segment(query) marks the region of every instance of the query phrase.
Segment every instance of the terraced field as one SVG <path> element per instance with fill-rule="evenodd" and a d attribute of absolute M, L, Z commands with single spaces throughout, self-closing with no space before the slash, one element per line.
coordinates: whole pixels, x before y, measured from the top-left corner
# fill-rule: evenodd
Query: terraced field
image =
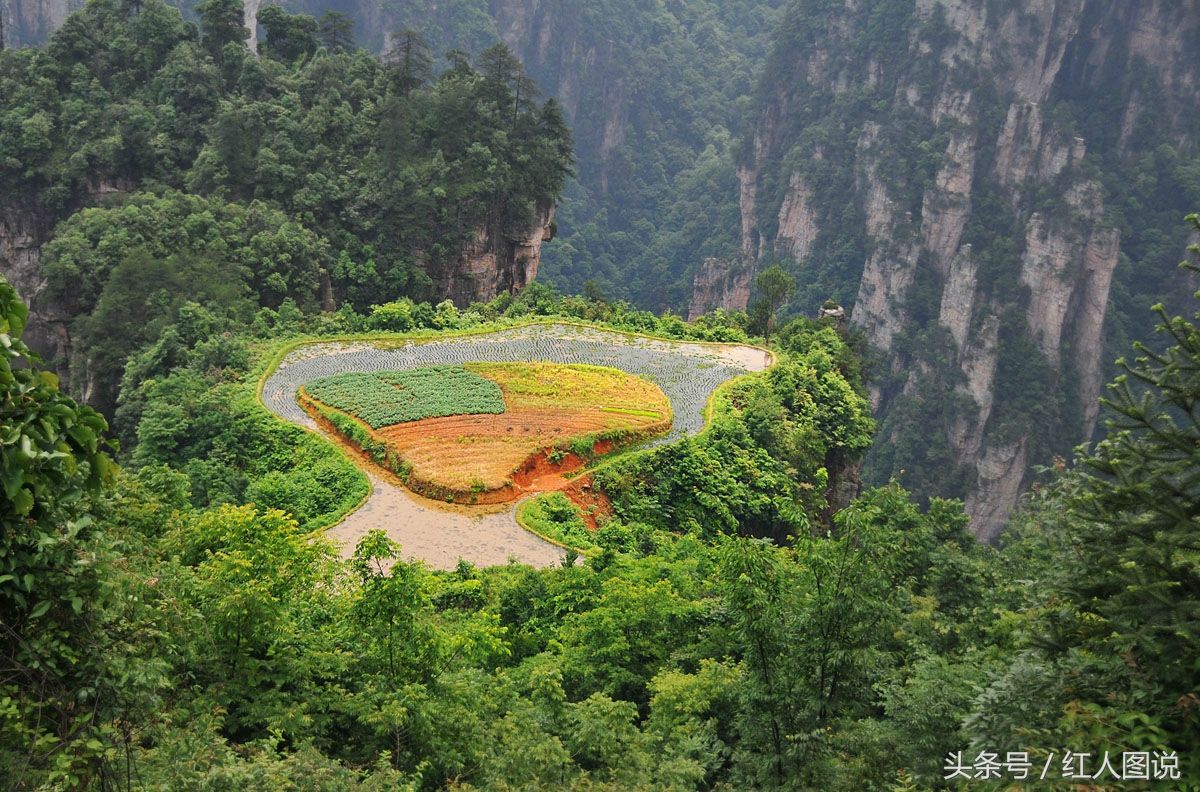
<path fill-rule="evenodd" d="M 542 479 L 572 472 L 597 456 L 668 431 L 671 424 L 671 407 L 661 388 L 650 382 L 614 368 L 542 362 L 472 363 L 461 366 L 436 366 L 400 371 L 344 373 L 308 382 L 297 397 L 302 406 L 325 429 L 340 436 L 371 461 L 398 475 L 410 489 L 421 494 L 462 504 L 505 503 L 546 487 Z"/>
<path fill-rule="evenodd" d="M 462 410 L 460 414 L 395 423 L 374 433 L 409 466 L 407 483 L 417 492 L 451 498 L 461 503 L 506 502 L 543 487 L 533 480 L 540 474 L 562 474 L 578 468 L 590 457 L 670 429 L 670 404 L 657 385 L 616 369 L 542 362 L 523 363 L 467 363 L 464 369 L 498 388 L 503 409 L 496 414 Z"/>
<path fill-rule="evenodd" d="M 670 431 L 647 445 L 669 442 L 702 430 L 707 399 L 721 383 L 747 372 L 765 369 L 771 362 L 770 355 L 759 348 L 733 344 L 711 345 L 627 336 L 613 332 L 567 325 L 533 325 L 480 335 L 402 342 L 323 342 L 304 345 L 287 355 L 263 383 L 262 399 L 267 408 L 284 419 L 315 430 L 318 426 L 296 401 L 299 388 L 320 378 L 355 372 L 396 372 L 432 366 L 457 366 L 477 362 L 490 363 L 535 361 L 606 366 L 642 377 L 657 385 L 668 399 L 674 418 Z M 541 565 L 561 556 L 560 550 L 521 530 L 510 508 L 452 509 L 412 494 L 377 471 L 373 471 L 374 493 L 365 505 L 329 531 L 334 538 L 349 543 L 372 527 L 382 527 L 402 545 L 407 556 L 423 558 L 434 566 L 452 568 L 459 555 L 479 565 L 503 563 L 510 558 Z"/>

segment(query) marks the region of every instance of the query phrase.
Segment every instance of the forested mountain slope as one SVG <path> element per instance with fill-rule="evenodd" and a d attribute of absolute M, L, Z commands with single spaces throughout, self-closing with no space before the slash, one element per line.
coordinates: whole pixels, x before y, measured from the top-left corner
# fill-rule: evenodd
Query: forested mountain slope
<path fill-rule="evenodd" d="M 919 492 L 966 498 L 978 535 L 993 536 L 1017 498 L 1030 468 L 1092 436 L 1105 367 L 1135 335 L 1130 321 L 1160 299 L 1174 305 L 1194 289 L 1195 279 L 1176 270 L 1188 238 L 1180 218 L 1200 205 L 1200 2 L 1110 2 L 1099 0 L 1035 0 L 1014 4 L 973 0 L 857 3 L 799 0 L 789 5 L 757 93 L 753 118 L 740 159 L 741 245 L 747 262 L 789 261 L 800 285 L 793 308 L 809 313 L 830 296 L 842 301 L 877 353 L 871 396 L 883 425 L 865 472 L 876 483 L 895 475 Z M 744 308 L 746 290 L 734 288 L 712 302 Z"/>
<path fill-rule="evenodd" d="M 284 9 L 319 16 L 329 10 L 347 15 L 359 44 L 377 53 L 391 51 L 398 31 L 418 30 L 437 56 L 453 47 L 476 53 L 500 40 L 511 46 L 545 95 L 557 98 L 577 139 L 577 181 L 572 182 L 558 220 L 560 243 L 547 250 L 542 276 L 570 292 L 579 292 L 590 279 L 609 297 L 631 299 L 648 308 L 686 310 L 695 271 L 706 257 L 732 258 L 738 250 L 737 190 L 733 154 L 757 75 L 764 63 L 780 0 L 738 0 L 734 2 L 642 3 L 629 0 L 553 3 L 508 0 L 461 0 L 436 4 L 399 0 L 285 0 Z M 66 18 L 67 0 L 0 0 L 7 12 L 9 45 L 39 43 Z M 264 2 L 245 0 L 245 20 L 252 27 Z M 194 2 L 172 3 L 190 9 Z"/>
<path fill-rule="evenodd" d="M 521 288 L 537 273 L 542 243 L 553 235 L 554 204 L 572 167 L 571 137 L 556 103 L 531 97 L 520 63 L 500 44 L 473 56 L 460 52 L 434 76 L 432 57 L 418 42 L 388 62 L 353 47 L 345 34 L 320 28 L 308 17 L 278 15 L 255 56 L 246 49 L 241 4 L 222 0 L 201 4 L 198 27 L 158 0 L 131 6 L 117 0 L 98 0 L 70 17 L 45 48 L 0 51 L 0 258 L 4 273 L 33 306 L 29 338 L 70 380 L 74 391 L 107 411 L 113 408 L 124 358 L 174 319 L 183 301 L 202 303 L 223 315 L 246 317 L 257 306 L 333 310 L 342 305 L 364 307 L 404 296 L 464 304 Z"/>
<path fill-rule="evenodd" d="M 866 478 L 878 484 L 895 475 L 919 493 L 965 498 L 980 536 L 993 536 L 1030 478 L 1029 470 L 1092 436 L 1097 395 L 1109 361 L 1136 336 L 1134 318 L 1151 303 L 1188 294 L 1193 279 L 1174 270 L 1188 237 L 1179 219 L 1200 204 L 1200 176 L 1194 158 L 1200 126 L 1200 3 L 1099 0 L 881 0 L 864 4 L 819 0 L 662 3 L 461 0 L 433 5 L 407 0 L 292 0 L 290 11 L 346 13 L 359 42 L 377 52 L 395 52 L 400 30 L 417 28 L 436 57 L 450 47 L 479 51 L 498 39 L 512 47 L 544 94 L 555 97 L 576 139 L 575 173 L 553 219 L 544 211 L 514 239 L 514 257 L 532 256 L 543 279 L 566 288 L 698 315 L 711 307 L 744 308 L 752 298 L 754 275 L 779 258 L 800 284 L 789 310 L 810 316 L 827 297 L 842 302 L 873 348 L 872 395 L 883 437 L 866 462 Z M 54 0 L 4 0 L 9 43 L 36 41 L 63 16 Z M 465 299 L 474 272 L 492 268 L 486 250 L 467 250 L 469 264 L 436 280 L 440 291 Z M 50 231 L 9 222 L 18 270 Z M 88 188 L 101 192 L 124 187 L 101 179 Z M 249 1 L 242 13 L 257 19 L 261 4 Z M 497 280 L 516 285 L 532 269 Z M 557 231 L 557 242 L 541 251 L 540 242 Z"/>

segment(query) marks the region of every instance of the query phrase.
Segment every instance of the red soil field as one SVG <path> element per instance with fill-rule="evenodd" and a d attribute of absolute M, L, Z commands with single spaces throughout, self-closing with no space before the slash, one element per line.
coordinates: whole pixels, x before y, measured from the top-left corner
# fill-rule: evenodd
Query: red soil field
<path fill-rule="evenodd" d="M 536 364 L 467 364 L 500 385 L 506 403 L 505 413 L 438 417 L 402 423 L 367 431 L 389 448 L 391 458 L 401 460 L 409 468 L 403 477 L 411 490 L 435 499 L 474 504 L 491 504 L 509 502 L 531 492 L 565 489 L 582 499 L 584 491 L 564 476 L 583 467 L 589 460 L 636 441 L 667 431 L 671 424 L 670 403 L 660 389 L 652 383 L 610 368 Z M 581 451 L 579 444 L 590 439 Z"/>
<path fill-rule="evenodd" d="M 573 452 L 552 454 L 548 449 L 569 444 L 573 439 L 616 431 L 625 433 L 632 439 L 654 433 L 658 423 L 664 431 L 670 423 L 641 417 L 604 412 L 597 408 L 516 408 L 500 415 L 457 416 L 427 419 L 384 428 L 376 434 L 412 466 L 409 483 L 416 489 L 441 488 L 452 490 L 456 500 L 467 492 L 475 503 L 505 502 L 529 492 L 559 489 L 568 484 L 563 475 L 583 467 L 585 460 Z M 610 452 L 616 445 L 611 439 L 594 442 L 590 455 L 595 456 Z"/>

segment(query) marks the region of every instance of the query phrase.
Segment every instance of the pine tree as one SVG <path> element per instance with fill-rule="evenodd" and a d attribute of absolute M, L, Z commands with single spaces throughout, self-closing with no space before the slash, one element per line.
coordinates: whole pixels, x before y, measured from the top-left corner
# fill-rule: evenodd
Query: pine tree
<path fill-rule="evenodd" d="M 432 74 L 432 60 L 426 40 L 417 31 L 409 29 L 397 32 L 393 36 L 393 44 L 386 54 L 384 60 L 390 71 L 392 84 L 396 93 L 406 98 L 415 90 L 428 82 Z"/>
<path fill-rule="evenodd" d="M 1071 514 L 1077 518 L 1082 564 L 1068 592 L 1087 627 L 1087 640 L 1119 654 L 1131 671 L 1132 696 L 1150 698 L 1151 715 L 1170 731 L 1188 735 L 1171 747 L 1194 754 L 1200 749 L 1200 625 L 1200 326 L 1183 316 L 1169 316 L 1162 304 L 1153 307 L 1159 318 L 1157 329 L 1172 345 L 1160 353 L 1139 342 L 1135 361 L 1118 360 L 1123 372 L 1109 387 L 1109 396 L 1101 401 L 1113 416 L 1106 421 L 1107 437 L 1082 462 L 1087 474 L 1071 505 Z M 1200 218 L 1193 214 L 1188 221 L 1200 231 Z M 1190 272 L 1200 272 L 1196 263 L 1183 264 Z"/>
<path fill-rule="evenodd" d="M 249 37 L 250 32 L 244 25 L 244 10 L 241 0 L 204 0 L 196 5 L 195 10 L 199 16 L 203 42 L 206 48 L 217 62 L 222 62 L 224 48 L 228 43 L 243 42 Z"/>

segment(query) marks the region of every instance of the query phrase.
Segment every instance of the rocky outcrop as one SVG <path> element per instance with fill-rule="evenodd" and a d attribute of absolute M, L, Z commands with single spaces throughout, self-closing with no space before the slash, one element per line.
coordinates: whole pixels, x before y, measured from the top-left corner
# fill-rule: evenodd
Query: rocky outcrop
<path fill-rule="evenodd" d="M 551 203 L 537 207 L 532 224 L 524 232 L 513 235 L 498 235 L 485 228 L 477 229 L 472 239 L 457 258 L 448 266 L 430 268 L 435 287 L 439 295 L 444 295 L 461 307 L 476 301 L 486 301 L 501 293 L 514 293 L 535 280 L 541 260 L 543 244 L 553 239 L 555 208 Z"/>
<path fill-rule="evenodd" d="M 792 256 L 812 281 L 826 284 L 848 276 L 834 264 L 857 251 L 852 322 L 866 334 L 878 357 L 872 396 L 884 424 L 893 406 L 950 384 L 956 402 L 925 416 L 943 424 L 920 427 L 929 442 L 908 454 L 908 468 L 950 455 L 964 475 L 942 478 L 966 482 L 962 490 L 930 493 L 963 496 L 978 536 L 995 536 L 1026 483 L 1030 465 L 1089 437 L 1097 419 L 1097 398 L 1105 373 L 1105 328 L 1114 274 L 1122 257 L 1122 238 L 1095 168 L 1137 155 L 1138 130 L 1151 122 L 1176 144 L 1194 152 L 1200 135 L 1194 110 L 1200 99 L 1200 60 L 1193 57 L 1200 34 L 1200 3 L 1037 0 L 1002 5 L 975 0 L 917 0 L 911 14 L 880 27 L 860 3 L 848 1 L 834 13 L 795 2 L 772 61 L 740 170 L 743 252 L 761 262 L 767 254 Z M 1022 389 L 1061 398 L 1054 427 L 1013 420 L 1011 397 L 997 402 L 998 392 L 1022 394 Z M 1078 119 L 1081 106 L 1098 137 L 1090 144 Z M 901 470 L 872 470 L 868 459 L 867 479 L 883 480 Z M 720 282 L 720 273 L 705 272 L 705 284 Z"/>
<path fill-rule="evenodd" d="M 752 262 L 747 258 L 729 259 L 709 258 L 704 260 L 694 276 L 692 298 L 688 316 L 690 320 L 715 309 L 743 311 L 748 307 L 753 273 Z"/>
<path fill-rule="evenodd" d="M 42 298 L 47 284 L 40 271 L 40 252 L 43 241 L 48 237 L 50 224 L 42 213 L 30 211 L 21 201 L 0 205 L 0 272 L 31 307 L 31 315 L 24 337 L 27 344 L 63 374 L 70 351 L 70 339 L 67 326 L 67 315 Z"/>
<path fill-rule="evenodd" d="M 798 262 L 802 262 L 810 253 L 818 231 L 815 212 L 811 205 L 813 196 L 811 190 L 804 182 L 800 173 L 793 173 L 790 179 L 789 186 L 779 211 L 775 250 L 779 254 L 789 255 Z"/>
<path fill-rule="evenodd" d="M 71 355 L 70 321 L 74 318 L 69 309 L 48 295 L 46 280 L 41 273 L 41 248 L 50 238 L 60 214 L 42 207 L 34 194 L 27 194 L 0 204 L 0 275 L 7 279 L 29 306 L 30 312 L 24 339 L 65 382 L 68 378 Z M 126 191 L 131 186 L 123 181 L 105 180 L 91 180 L 85 184 L 75 208 L 93 205 L 108 196 Z"/>
<path fill-rule="evenodd" d="M 622 55 L 624 43 L 593 29 L 584 7 L 533 0 L 489 0 L 488 6 L 501 39 L 520 57 L 526 69 L 545 93 L 556 98 L 576 135 L 577 168 L 582 180 L 596 183 L 602 193 L 607 191 L 611 155 L 625 140 L 631 93 L 626 77 L 628 64 Z"/>
<path fill-rule="evenodd" d="M 879 174 L 880 159 L 889 155 L 879 144 L 880 124 L 869 122 L 858 139 L 856 154 L 858 192 L 862 195 L 866 234 L 871 250 L 865 262 L 852 317 L 874 346 L 881 349 L 889 349 L 896 334 L 902 330 L 907 321 L 906 296 L 915 276 L 920 251 L 914 240 L 914 219 L 912 213 L 903 209 L 890 193 L 897 185 L 890 185 Z"/>
<path fill-rule="evenodd" d="M 82 0 L 0 0 L 0 26 L 3 32 L 3 45 L 8 46 L 24 46 L 43 42 L 61 25 L 69 13 L 83 6 Z"/>

